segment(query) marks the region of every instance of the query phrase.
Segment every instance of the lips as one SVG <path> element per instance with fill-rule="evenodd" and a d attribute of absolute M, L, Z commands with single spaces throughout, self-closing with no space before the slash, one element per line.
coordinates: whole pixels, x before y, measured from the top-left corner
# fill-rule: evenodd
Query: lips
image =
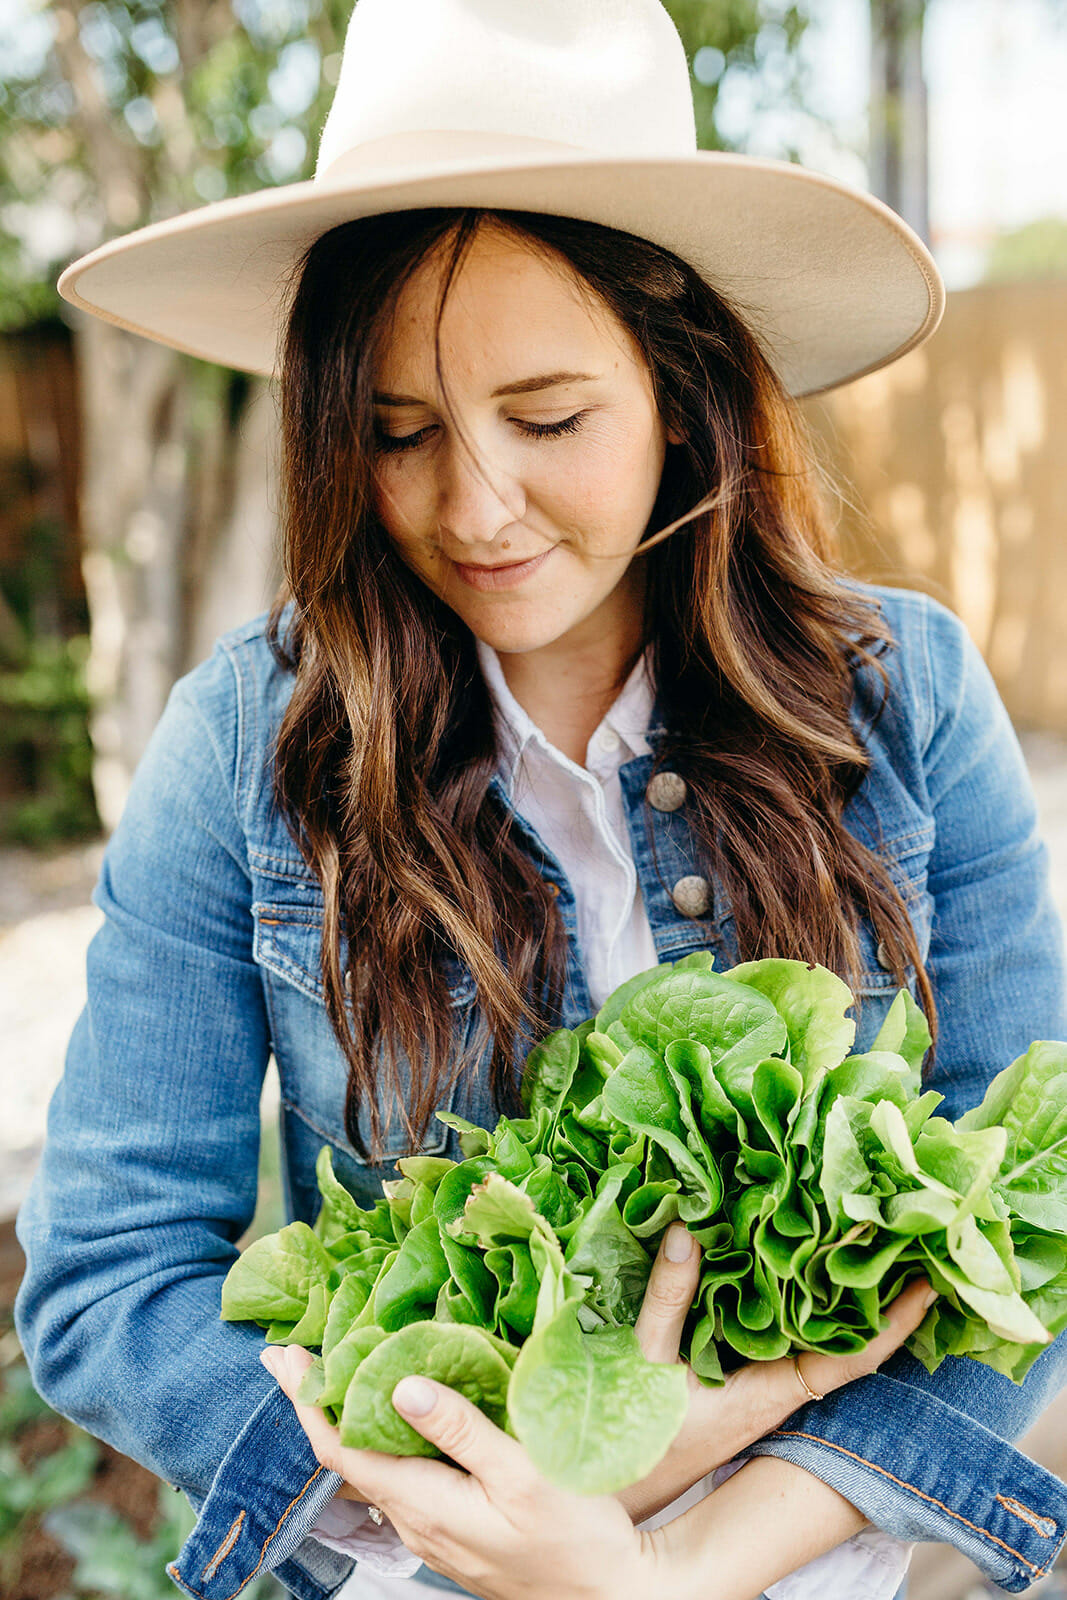
<path fill-rule="evenodd" d="M 456 572 L 462 581 L 470 587 L 482 592 L 514 587 L 523 582 L 541 567 L 555 547 L 553 546 L 538 555 L 519 562 L 490 566 L 482 564 L 467 564 L 453 563 Z"/>

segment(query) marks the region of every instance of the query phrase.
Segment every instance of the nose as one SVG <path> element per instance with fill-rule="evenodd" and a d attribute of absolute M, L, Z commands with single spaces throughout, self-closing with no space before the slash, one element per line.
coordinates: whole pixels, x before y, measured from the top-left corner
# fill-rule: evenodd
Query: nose
<path fill-rule="evenodd" d="M 440 465 L 437 517 L 439 529 L 449 540 L 461 545 L 491 544 L 499 533 L 522 518 L 526 509 L 525 497 L 520 484 L 506 473 L 499 463 L 491 462 L 482 454 L 475 454 L 473 450 L 456 439 L 450 445 Z"/>

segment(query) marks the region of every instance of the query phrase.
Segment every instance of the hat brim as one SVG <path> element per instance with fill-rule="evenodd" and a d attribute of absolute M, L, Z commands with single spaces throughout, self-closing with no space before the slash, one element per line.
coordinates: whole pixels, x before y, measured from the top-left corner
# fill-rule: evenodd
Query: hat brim
<path fill-rule="evenodd" d="M 788 392 L 800 396 L 831 388 L 888 364 L 921 342 L 936 328 L 944 308 L 944 289 L 934 261 L 911 229 L 882 202 L 794 164 L 704 151 L 685 158 L 609 158 L 577 154 L 517 159 L 512 149 L 505 159 L 396 163 L 271 189 L 210 204 L 110 241 L 70 265 L 59 279 L 59 291 L 70 303 L 119 326 L 202 359 L 261 375 L 275 374 L 286 282 L 305 249 L 327 230 L 350 220 L 397 210 L 469 206 L 538 212 L 590 220 L 645 238 L 676 253 L 727 298 L 755 332 Z"/>

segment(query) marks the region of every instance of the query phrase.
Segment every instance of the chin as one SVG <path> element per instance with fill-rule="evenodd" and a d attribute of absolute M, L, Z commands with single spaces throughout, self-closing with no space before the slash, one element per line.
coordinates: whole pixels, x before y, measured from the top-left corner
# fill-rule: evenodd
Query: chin
<path fill-rule="evenodd" d="M 520 654 L 538 650 L 555 642 L 569 629 L 570 622 L 562 624 L 558 621 L 524 624 L 513 619 L 480 617 L 476 620 L 464 619 L 477 638 L 500 653 Z"/>

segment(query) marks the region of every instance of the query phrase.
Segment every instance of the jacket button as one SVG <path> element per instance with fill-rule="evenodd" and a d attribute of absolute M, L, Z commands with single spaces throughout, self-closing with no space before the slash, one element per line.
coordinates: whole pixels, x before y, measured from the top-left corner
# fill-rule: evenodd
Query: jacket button
<path fill-rule="evenodd" d="M 708 909 L 711 903 L 711 891 L 708 881 L 702 877 L 693 875 L 680 878 L 671 892 L 673 902 L 684 915 L 695 918 L 703 915 Z"/>
<path fill-rule="evenodd" d="M 684 804 L 687 797 L 687 786 L 685 780 L 678 774 L 671 772 L 659 772 L 652 777 L 646 789 L 646 799 L 651 806 L 662 812 L 672 812 L 678 809 Z"/>
<path fill-rule="evenodd" d="M 884 970 L 892 972 L 894 969 L 894 963 L 886 945 L 884 942 L 879 942 L 876 952 L 876 958 L 879 964 Z"/>

